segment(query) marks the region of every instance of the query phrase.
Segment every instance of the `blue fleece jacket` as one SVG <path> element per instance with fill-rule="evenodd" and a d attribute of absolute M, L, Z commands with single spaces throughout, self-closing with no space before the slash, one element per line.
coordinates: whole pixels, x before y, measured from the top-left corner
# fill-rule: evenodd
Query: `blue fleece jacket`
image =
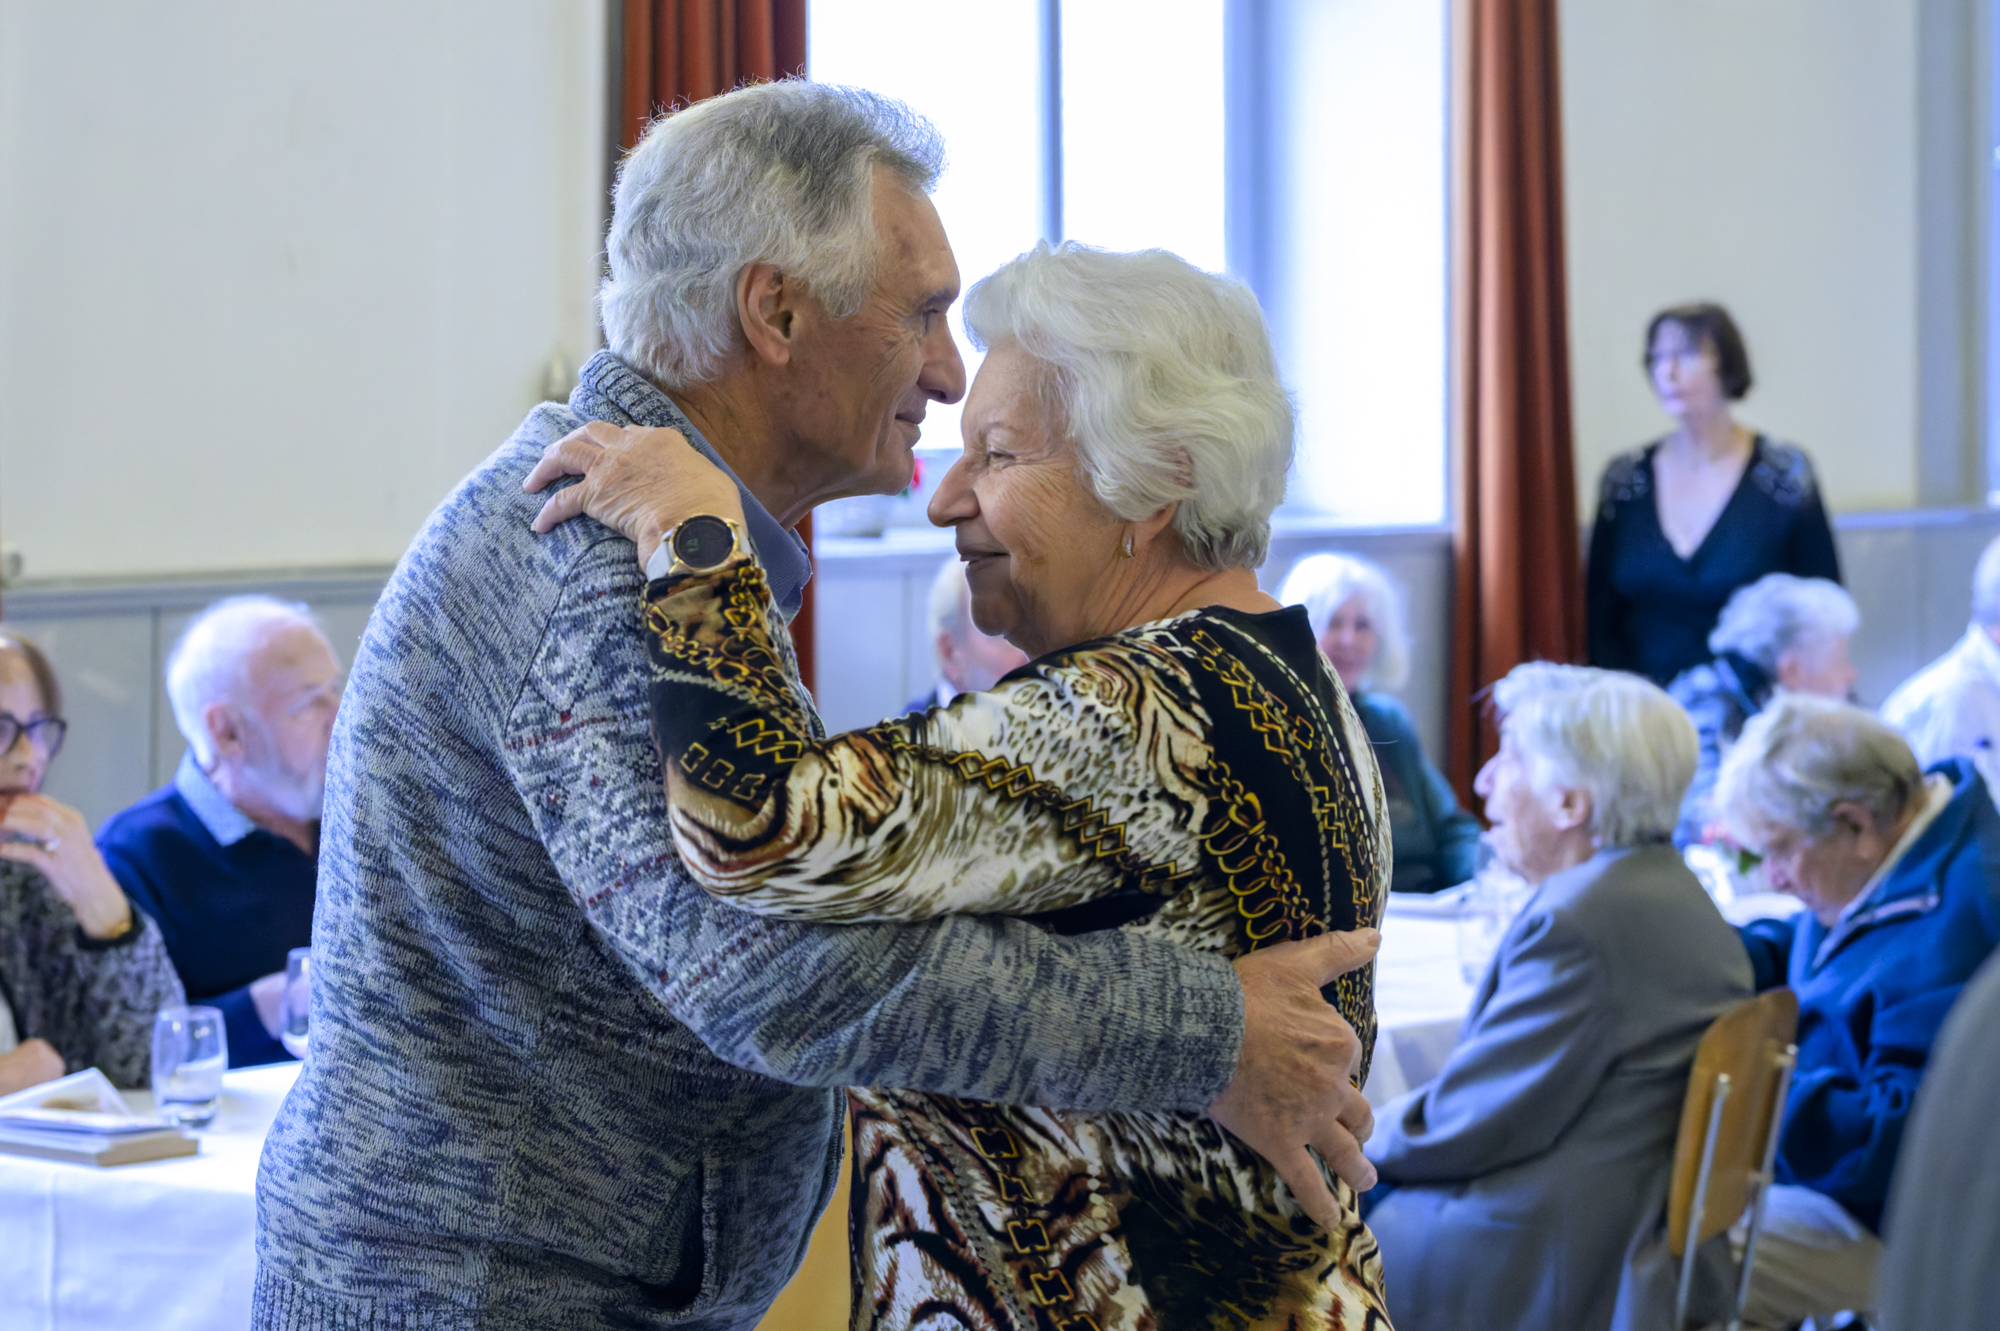
<path fill-rule="evenodd" d="M 1855 911 L 1830 929 L 1806 911 L 1789 921 L 1757 921 L 1741 930 L 1762 990 L 1788 983 L 1799 999 L 1798 1062 L 1781 1136 L 1777 1167 L 1778 1181 L 1814 1188 L 1839 1202 L 1860 1221 L 1879 1231 L 1898 1146 L 1939 1028 L 1964 985 L 2000 940 L 2000 819 L 1986 786 L 1969 761 L 1949 758 L 1932 769 L 1953 780 L 1951 801 Z"/>

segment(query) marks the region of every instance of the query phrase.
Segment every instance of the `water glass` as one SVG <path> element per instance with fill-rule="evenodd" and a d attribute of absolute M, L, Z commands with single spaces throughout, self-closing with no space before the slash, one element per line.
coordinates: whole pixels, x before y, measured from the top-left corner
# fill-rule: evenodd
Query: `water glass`
<path fill-rule="evenodd" d="M 161 1009 L 155 1019 L 152 1035 L 152 1083 L 156 1112 L 167 1121 L 183 1127 L 203 1128 L 212 1122 L 219 1106 L 223 1074 L 228 1060 L 223 1013 L 217 1008 L 202 1006 L 170 1006 Z"/>
<path fill-rule="evenodd" d="M 311 964 L 311 949 L 307 947 L 291 949 L 288 953 L 281 1019 L 280 1042 L 295 1058 L 304 1059 L 309 1043 Z"/>

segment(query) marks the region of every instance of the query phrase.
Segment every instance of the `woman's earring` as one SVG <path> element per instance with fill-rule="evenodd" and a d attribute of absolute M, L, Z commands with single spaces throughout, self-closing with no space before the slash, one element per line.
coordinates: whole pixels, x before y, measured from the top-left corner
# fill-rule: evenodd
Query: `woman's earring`
<path fill-rule="evenodd" d="M 1133 558 L 1134 554 L 1133 537 L 1128 533 L 1124 545 L 1123 552 L 1123 556 L 1127 558 Z"/>

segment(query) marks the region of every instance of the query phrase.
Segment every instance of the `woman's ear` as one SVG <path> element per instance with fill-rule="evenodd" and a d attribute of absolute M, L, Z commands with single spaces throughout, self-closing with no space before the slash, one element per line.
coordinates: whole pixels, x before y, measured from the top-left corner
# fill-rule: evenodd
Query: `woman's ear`
<path fill-rule="evenodd" d="M 1126 525 L 1129 531 L 1136 539 L 1138 546 L 1146 547 L 1170 526 L 1178 510 L 1179 500 L 1163 506 L 1148 517 Z"/>

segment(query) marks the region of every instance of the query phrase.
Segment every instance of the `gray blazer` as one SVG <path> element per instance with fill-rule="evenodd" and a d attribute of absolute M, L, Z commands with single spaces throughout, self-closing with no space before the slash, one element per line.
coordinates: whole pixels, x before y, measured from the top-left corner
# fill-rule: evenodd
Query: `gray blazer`
<path fill-rule="evenodd" d="M 1554 1331 L 1668 1326 L 1674 1281 L 1664 1242 L 1664 1202 L 1687 1071 L 1700 1036 L 1719 1013 L 1752 994 L 1752 970 L 1743 945 L 1670 846 L 1607 851 L 1546 880 L 1511 926 L 1477 993 L 1457 1047 L 1436 1079 L 1387 1107 L 1369 1154 L 1392 1189 L 1368 1211 L 1368 1222 L 1381 1243 L 1390 1310 L 1399 1331 Z"/>

